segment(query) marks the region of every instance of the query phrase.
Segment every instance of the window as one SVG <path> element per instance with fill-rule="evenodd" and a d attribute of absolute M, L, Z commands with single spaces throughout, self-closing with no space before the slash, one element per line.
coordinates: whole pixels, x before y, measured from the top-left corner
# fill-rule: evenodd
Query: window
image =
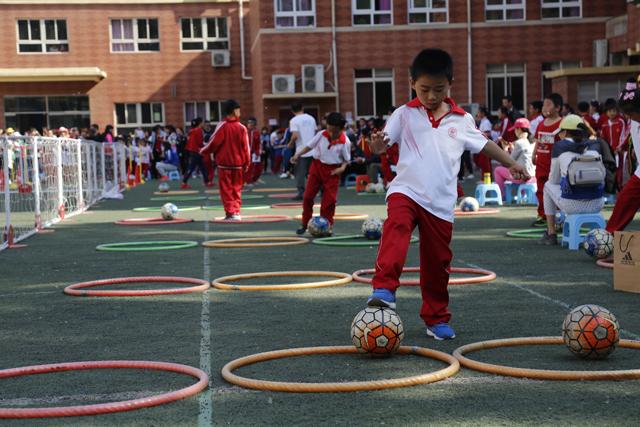
<path fill-rule="evenodd" d="M 580 101 L 600 100 L 601 102 L 609 98 L 617 99 L 620 92 L 624 87 L 627 82 L 623 80 L 614 80 L 610 81 L 577 81 L 577 100 Z"/>
<path fill-rule="evenodd" d="M 503 95 L 509 95 L 512 97 L 514 108 L 523 111 L 526 102 L 525 85 L 525 69 L 524 64 L 500 64 L 498 65 L 487 65 L 487 104 L 490 111 L 495 113 L 501 105 Z"/>
<path fill-rule="evenodd" d="M 500 21 L 523 20 L 525 19 L 525 0 L 485 0 L 485 21 Z"/>
<path fill-rule="evenodd" d="M 6 126 L 25 131 L 31 128 L 36 128 L 39 132 L 44 127 L 55 129 L 63 126 L 68 128 L 73 127 L 81 128 L 90 126 L 89 96 L 56 96 L 8 96 L 4 97 L 5 122 Z"/>
<path fill-rule="evenodd" d="M 541 0 L 541 15 L 542 19 L 574 18 L 578 18 L 581 17 L 581 0 Z"/>
<path fill-rule="evenodd" d="M 547 79 L 544 75 L 544 71 L 553 71 L 565 69 L 570 68 L 581 68 L 581 61 L 557 61 L 555 62 L 548 62 L 542 63 L 542 92 L 543 96 L 552 92 L 552 83 L 551 79 Z"/>
<path fill-rule="evenodd" d="M 44 20 L 17 20 L 17 27 L 18 53 L 53 53 L 68 52 L 69 49 L 67 31 L 66 20 L 42 19 Z"/>
<path fill-rule="evenodd" d="M 352 5 L 353 25 L 388 25 L 392 24 L 392 0 L 352 0 Z"/>
<path fill-rule="evenodd" d="M 276 28 L 315 27 L 315 0 L 274 0 L 275 14 L 275 24 Z"/>
<path fill-rule="evenodd" d="M 448 9 L 447 0 L 409 0 L 409 23 L 412 24 L 435 23 L 444 23 L 448 22 Z"/>
<path fill-rule="evenodd" d="M 137 52 L 160 51 L 158 23 L 158 19 L 112 19 L 110 28 L 111 34 L 111 48 L 112 52 Z"/>
<path fill-rule="evenodd" d="M 190 127 L 191 121 L 196 118 L 199 117 L 204 120 L 208 120 L 212 123 L 217 123 L 221 121 L 221 101 L 196 101 L 192 102 L 184 102 L 184 109 L 185 127 Z"/>
<path fill-rule="evenodd" d="M 193 50 L 197 51 L 208 50 L 229 50 L 229 42 L 227 22 L 227 18 L 223 17 L 204 17 L 202 18 L 181 18 L 181 47 L 183 51 L 188 51 Z"/>
<path fill-rule="evenodd" d="M 354 74 L 356 109 L 356 118 L 377 116 L 379 115 L 386 116 L 390 108 L 394 103 L 393 82 L 393 71 L 390 69 L 356 69 Z"/>
<path fill-rule="evenodd" d="M 164 109 L 162 103 L 120 103 L 115 104 L 116 122 L 120 133 L 127 129 L 133 129 L 137 127 L 150 127 L 164 124 Z"/>

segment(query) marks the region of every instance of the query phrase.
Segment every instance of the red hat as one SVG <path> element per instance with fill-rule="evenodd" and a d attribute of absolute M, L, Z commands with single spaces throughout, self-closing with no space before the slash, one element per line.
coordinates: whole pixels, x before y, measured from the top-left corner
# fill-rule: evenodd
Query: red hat
<path fill-rule="evenodd" d="M 512 127 L 507 130 L 511 132 L 515 130 L 516 129 L 530 129 L 531 124 L 529 120 L 525 118 L 518 118 Z"/>

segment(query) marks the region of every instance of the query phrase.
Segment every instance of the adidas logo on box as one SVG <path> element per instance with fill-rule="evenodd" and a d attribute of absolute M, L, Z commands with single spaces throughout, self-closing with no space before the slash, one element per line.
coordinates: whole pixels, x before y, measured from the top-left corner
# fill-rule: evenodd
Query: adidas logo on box
<path fill-rule="evenodd" d="M 627 252 L 621 260 L 621 264 L 629 265 L 631 266 L 635 266 L 635 263 L 632 257 L 630 252 Z"/>

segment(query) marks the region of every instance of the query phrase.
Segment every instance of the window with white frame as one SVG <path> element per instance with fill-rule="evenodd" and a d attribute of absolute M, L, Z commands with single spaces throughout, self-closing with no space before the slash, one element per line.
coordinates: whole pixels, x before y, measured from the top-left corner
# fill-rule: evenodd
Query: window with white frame
<path fill-rule="evenodd" d="M 485 0 L 485 21 L 500 21 L 525 20 L 525 0 Z"/>
<path fill-rule="evenodd" d="M 110 23 L 111 43 L 111 49 L 113 53 L 122 52 L 147 52 L 160 50 L 158 19 L 148 19 L 111 19 Z"/>
<path fill-rule="evenodd" d="M 571 18 L 577 18 L 581 17 L 581 0 L 541 0 L 541 15 L 542 19 Z"/>
<path fill-rule="evenodd" d="M 164 124 L 164 108 L 163 103 L 115 103 L 116 122 L 119 129 L 122 127 L 128 128 L 143 127 L 150 127 Z"/>
<path fill-rule="evenodd" d="M 507 95 L 512 97 L 514 108 L 522 112 L 526 103 L 525 88 L 525 68 L 524 64 L 498 64 L 487 66 L 487 103 L 489 110 L 495 113 L 502 104 L 502 98 Z"/>
<path fill-rule="evenodd" d="M 194 51 L 211 50 L 229 50 L 229 41 L 227 21 L 227 17 L 198 17 L 196 18 L 181 18 L 181 47 L 183 51 L 196 50 Z"/>
<path fill-rule="evenodd" d="M 190 127 L 191 121 L 194 119 L 199 117 L 212 123 L 215 124 L 221 121 L 221 105 L 222 101 L 192 101 L 184 103 L 184 117 L 185 127 Z"/>
<path fill-rule="evenodd" d="M 354 26 L 363 25 L 388 25 L 392 24 L 392 0 L 352 0 L 352 8 L 353 24 Z"/>
<path fill-rule="evenodd" d="M 394 104 L 393 69 L 355 69 L 354 74 L 355 94 L 356 114 L 357 118 L 377 116 L 387 116 L 390 108 Z"/>
<path fill-rule="evenodd" d="M 583 101 L 598 100 L 602 101 L 608 98 L 616 98 L 627 82 L 622 80 L 599 81 L 595 80 L 577 81 L 577 97 L 578 101 Z"/>
<path fill-rule="evenodd" d="M 21 19 L 17 21 L 17 49 L 19 53 L 53 53 L 68 52 L 69 49 L 66 20 L 60 19 L 47 19 L 33 20 Z"/>
<path fill-rule="evenodd" d="M 275 24 L 276 28 L 288 28 L 313 27 L 316 25 L 315 18 L 315 0 L 274 0 L 275 20 Z"/>
<path fill-rule="evenodd" d="M 448 0 L 409 0 L 409 23 L 412 24 L 437 23 L 444 23 L 448 22 Z"/>
<path fill-rule="evenodd" d="M 68 128 L 75 127 L 89 127 L 90 119 L 89 97 L 84 95 L 57 95 L 53 96 L 4 96 L 4 108 L 5 126 L 24 131 L 33 127 L 40 131 L 44 126 L 53 129 L 63 126 Z"/>

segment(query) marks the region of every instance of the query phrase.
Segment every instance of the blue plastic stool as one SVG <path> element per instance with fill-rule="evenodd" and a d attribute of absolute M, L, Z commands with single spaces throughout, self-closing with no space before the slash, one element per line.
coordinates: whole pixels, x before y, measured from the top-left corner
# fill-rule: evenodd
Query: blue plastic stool
<path fill-rule="evenodd" d="M 490 202 L 494 202 L 501 206 L 502 204 L 502 197 L 500 188 L 497 184 L 493 183 L 491 184 L 477 184 L 475 191 L 475 197 L 478 201 L 480 206 L 485 206 L 486 203 Z M 491 195 L 492 192 L 496 195 Z"/>
<path fill-rule="evenodd" d="M 515 201 L 514 194 L 517 185 L 510 181 L 506 181 L 504 182 L 505 188 L 505 200 L 506 204 L 511 204 Z"/>
<path fill-rule="evenodd" d="M 173 170 L 168 173 L 168 178 L 171 180 L 177 180 L 179 181 L 181 179 L 180 174 L 177 170 Z"/>
<path fill-rule="evenodd" d="M 517 192 L 518 204 L 525 204 L 538 205 L 538 202 L 536 194 L 537 189 L 537 185 L 532 183 L 523 183 L 518 186 Z"/>
<path fill-rule="evenodd" d="M 563 227 L 562 246 L 568 243 L 568 249 L 573 250 L 578 250 L 579 246 L 583 242 L 584 238 L 580 233 L 580 229 L 586 226 L 591 230 L 597 228 L 605 228 L 605 221 L 600 213 L 593 213 L 589 214 L 574 214 L 566 215 Z"/>
<path fill-rule="evenodd" d="M 354 188 L 356 187 L 357 179 L 357 174 L 353 173 L 348 175 L 347 175 L 345 179 L 345 187 L 348 188 Z"/>

